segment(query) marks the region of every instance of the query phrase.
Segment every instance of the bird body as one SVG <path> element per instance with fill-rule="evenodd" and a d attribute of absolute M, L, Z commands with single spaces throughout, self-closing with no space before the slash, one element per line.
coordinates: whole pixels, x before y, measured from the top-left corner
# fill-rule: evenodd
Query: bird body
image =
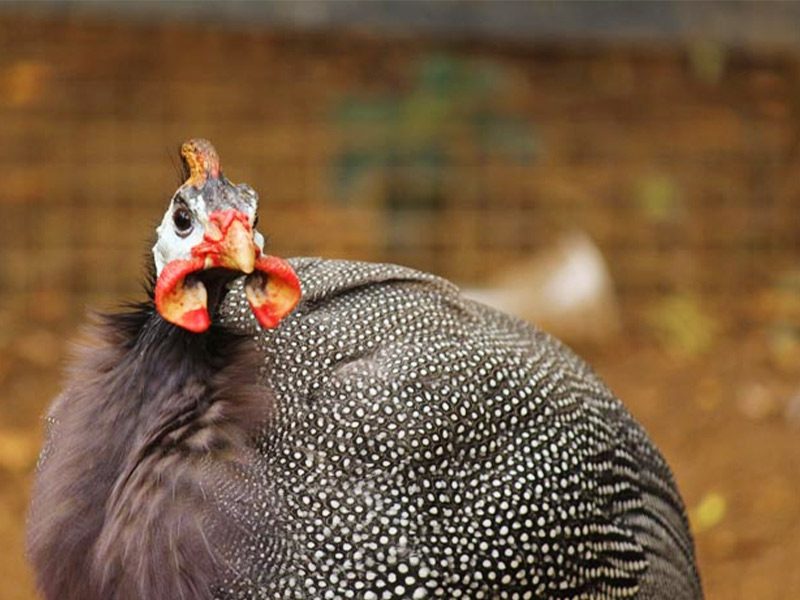
<path fill-rule="evenodd" d="M 461 297 L 456 287 L 444 280 L 401 267 L 311 259 L 293 263 L 304 286 L 304 301 L 279 329 L 261 336 L 237 294 L 222 309 L 226 318 L 239 319 L 256 338 L 263 357 L 263 378 L 273 386 L 276 397 L 275 431 L 284 432 L 276 439 L 267 434 L 259 446 L 263 472 L 275 487 L 291 544 L 288 575 L 296 583 L 297 597 L 344 598 L 364 584 L 362 597 L 423 598 L 629 597 L 656 598 L 694 598 L 700 595 L 691 542 L 680 499 L 666 464 L 627 411 L 581 360 L 556 340 L 526 324 Z M 275 516 L 255 513 L 253 523 Z M 257 564 L 255 546 L 249 564 Z"/>
<path fill-rule="evenodd" d="M 237 280 L 223 296 L 206 331 L 195 333 L 167 322 L 151 302 L 97 324 L 90 349 L 84 350 L 65 390 L 50 409 L 48 438 L 40 461 L 30 519 L 29 546 L 39 585 L 47 599 L 200 599 L 579 598 L 691 599 L 703 597 L 683 505 L 667 464 L 632 417 L 582 360 L 541 330 L 465 298 L 446 280 L 399 266 L 305 258 L 288 261 L 302 288 L 302 301 L 274 329 L 266 329 L 249 290 Z"/>

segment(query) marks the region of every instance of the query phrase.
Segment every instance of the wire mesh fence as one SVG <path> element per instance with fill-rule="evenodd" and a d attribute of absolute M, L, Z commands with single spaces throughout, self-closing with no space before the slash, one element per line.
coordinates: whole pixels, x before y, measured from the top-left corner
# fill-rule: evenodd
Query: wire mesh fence
<path fill-rule="evenodd" d="M 215 141 L 230 179 L 250 182 L 262 195 L 262 227 L 270 236 L 273 253 L 315 254 L 405 263 L 474 285 L 546 245 L 556 231 L 579 229 L 591 235 L 606 256 L 624 304 L 684 291 L 753 320 L 752 298 L 798 259 L 800 141 L 800 70 L 795 56 L 734 51 L 714 46 L 569 46 L 374 38 L 364 35 L 325 35 L 217 29 L 201 25 L 52 21 L 6 15 L 0 18 L 0 161 L 3 167 L 0 280 L 2 295 L 18 299 L 53 293 L 81 306 L 88 298 L 136 294 L 150 234 L 176 184 L 176 148 L 183 139 L 201 135 Z"/>

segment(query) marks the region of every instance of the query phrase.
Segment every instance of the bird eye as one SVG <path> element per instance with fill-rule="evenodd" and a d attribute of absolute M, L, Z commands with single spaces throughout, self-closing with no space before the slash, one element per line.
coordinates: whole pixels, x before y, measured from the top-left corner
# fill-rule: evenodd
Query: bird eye
<path fill-rule="evenodd" d="M 253 226 L 253 228 L 256 228 L 258 225 L 259 221 L 259 217 L 257 214 L 254 219 Z"/>
<path fill-rule="evenodd" d="M 190 211 L 184 207 L 178 207 L 173 214 L 173 222 L 177 233 L 183 237 L 189 234 L 192 229 L 192 216 Z"/>

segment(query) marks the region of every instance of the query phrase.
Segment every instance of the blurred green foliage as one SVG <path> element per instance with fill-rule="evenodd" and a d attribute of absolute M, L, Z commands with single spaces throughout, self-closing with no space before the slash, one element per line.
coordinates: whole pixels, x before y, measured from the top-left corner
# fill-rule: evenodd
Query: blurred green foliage
<path fill-rule="evenodd" d="M 758 308 L 769 324 L 767 331 L 768 348 L 773 359 L 780 365 L 790 367 L 795 366 L 800 358 L 800 270 L 796 268 L 791 268 L 782 271 L 776 275 L 772 285 L 759 297 Z"/>
<path fill-rule="evenodd" d="M 713 491 L 705 494 L 697 506 L 692 509 L 689 515 L 695 535 L 704 532 L 720 524 L 725 517 L 728 507 L 728 502 L 725 496 L 718 492 Z"/>
<path fill-rule="evenodd" d="M 702 39 L 690 43 L 687 49 L 690 67 L 693 73 L 697 79 L 706 84 L 712 85 L 717 83 L 721 80 L 725 73 L 727 58 L 727 48 L 722 44 L 710 39 Z"/>
<path fill-rule="evenodd" d="M 377 94 L 368 92 L 355 93 L 344 99 L 336 109 L 333 117 L 342 135 L 343 142 L 333 165 L 335 190 L 339 198 L 348 201 L 359 201 L 358 193 L 353 193 L 365 179 L 379 178 L 389 209 L 404 206 L 435 208 L 441 204 L 443 179 L 448 168 L 456 163 L 501 160 L 525 163 L 533 161 L 540 152 L 540 142 L 533 126 L 526 119 L 510 113 L 501 106 L 502 97 L 508 90 L 508 74 L 495 64 L 437 54 L 428 56 L 419 62 L 410 88 Z"/>
<path fill-rule="evenodd" d="M 663 348 L 674 356 L 681 358 L 693 358 L 710 350 L 720 332 L 720 323 L 702 308 L 699 299 L 688 293 L 676 293 L 667 296 L 654 303 L 647 311 L 646 322 L 650 330 Z"/>
<path fill-rule="evenodd" d="M 679 187 L 674 178 L 664 173 L 651 173 L 642 176 L 637 182 L 634 198 L 635 203 L 640 213 L 649 221 L 653 223 L 672 223 L 680 221 L 686 213 Z"/>

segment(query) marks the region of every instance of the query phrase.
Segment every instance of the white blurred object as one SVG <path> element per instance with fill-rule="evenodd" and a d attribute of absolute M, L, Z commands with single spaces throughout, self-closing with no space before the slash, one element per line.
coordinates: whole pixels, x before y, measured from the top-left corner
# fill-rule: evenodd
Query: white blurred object
<path fill-rule="evenodd" d="M 494 278 L 486 288 L 464 289 L 464 294 L 473 299 L 526 320 L 567 341 L 601 341 L 617 333 L 620 328 L 620 315 L 611 277 L 601 252 L 587 235 L 579 232 L 563 236 L 552 246 L 528 260 L 513 265 Z"/>

